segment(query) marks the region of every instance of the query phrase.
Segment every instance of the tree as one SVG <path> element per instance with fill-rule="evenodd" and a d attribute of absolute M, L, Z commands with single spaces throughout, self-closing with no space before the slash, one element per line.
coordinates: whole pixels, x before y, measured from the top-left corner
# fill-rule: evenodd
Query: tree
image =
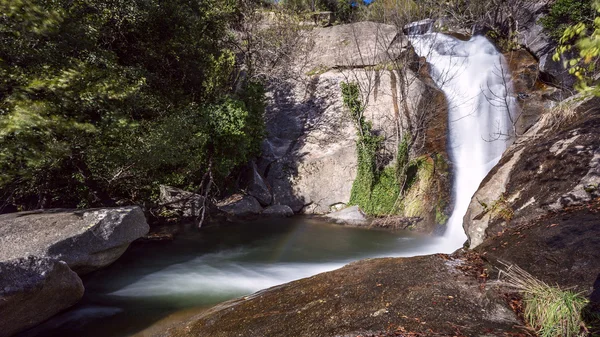
<path fill-rule="evenodd" d="M 578 56 L 570 59 L 566 60 L 564 65 L 569 68 L 570 73 L 574 75 L 578 78 L 579 82 L 576 88 L 581 92 L 586 94 L 600 96 L 600 86 L 594 84 L 594 80 L 593 76 L 597 74 L 597 67 L 600 62 L 600 14 L 594 19 L 593 31 L 589 32 L 584 22 L 580 22 L 573 26 L 566 28 L 560 40 L 560 45 L 557 49 L 553 59 L 557 61 L 561 60 L 562 55 L 569 54 L 574 50 L 578 50 Z M 600 5 L 600 1 L 596 0 L 593 7 L 600 13 Z"/>
<path fill-rule="evenodd" d="M 0 3 L 0 158 L 0 194 L 7 203 L 22 209 L 56 207 L 84 207 L 134 203 L 147 204 L 156 197 L 159 183 L 195 190 L 210 190 L 211 182 L 221 187 L 237 167 L 259 152 L 263 129 L 264 96 L 262 86 L 251 78 L 238 80 L 236 55 L 232 49 L 234 38 L 229 32 L 239 13 L 235 0 L 115 1 L 84 0 L 80 1 L 7 0 Z"/>

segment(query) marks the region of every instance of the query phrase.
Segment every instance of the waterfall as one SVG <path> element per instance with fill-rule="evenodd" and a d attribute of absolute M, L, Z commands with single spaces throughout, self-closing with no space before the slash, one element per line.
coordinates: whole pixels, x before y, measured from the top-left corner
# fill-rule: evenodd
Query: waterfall
<path fill-rule="evenodd" d="M 448 103 L 448 123 L 449 131 L 448 149 L 453 169 L 453 194 L 454 207 L 438 251 L 449 253 L 461 247 L 467 238 L 462 225 L 463 219 L 472 197 L 487 174 L 497 163 L 508 144 L 512 135 L 511 114 L 515 114 L 516 104 L 512 91 L 510 74 L 504 57 L 486 37 L 476 35 L 466 42 L 447 35 L 436 33 L 429 33 L 421 35 L 411 35 L 410 39 L 418 55 L 425 57 L 430 64 L 432 77 L 440 89 L 445 93 Z"/>

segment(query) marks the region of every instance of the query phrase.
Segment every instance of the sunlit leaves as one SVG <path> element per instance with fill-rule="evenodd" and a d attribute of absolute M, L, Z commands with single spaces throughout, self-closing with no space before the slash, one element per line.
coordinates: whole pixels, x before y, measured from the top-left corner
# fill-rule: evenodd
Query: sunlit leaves
<path fill-rule="evenodd" d="M 560 44 L 553 58 L 556 62 L 564 58 L 564 66 L 569 69 L 570 73 L 577 77 L 579 81 L 576 88 L 581 92 L 600 96 L 600 87 L 597 85 L 592 85 L 590 75 L 595 73 L 600 54 L 600 1 L 596 0 L 593 7 L 598 11 L 599 16 L 595 18 L 593 27 L 591 31 L 585 24 L 581 22 L 565 29 L 564 33 L 560 40 Z M 567 55 L 573 55 L 577 56 L 569 58 Z M 574 54 L 575 50 L 578 53 Z"/>
<path fill-rule="evenodd" d="M 0 0 L 0 194 L 8 189 L 15 203 L 25 207 L 102 205 L 108 202 L 138 202 L 147 200 L 157 184 L 165 183 L 195 189 L 210 161 L 215 162 L 215 176 L 223 179 L 238 165 L 257 153 L 264 128 L 262 119 L 264 94 L 251 83 L 240 82 L 232 93 L 232 82 L 236 59 L 230 48 L 232 36 L 227 29 L 237 19 L 237 2 L 233 0 L 160 1 L 156 0 Z"/>

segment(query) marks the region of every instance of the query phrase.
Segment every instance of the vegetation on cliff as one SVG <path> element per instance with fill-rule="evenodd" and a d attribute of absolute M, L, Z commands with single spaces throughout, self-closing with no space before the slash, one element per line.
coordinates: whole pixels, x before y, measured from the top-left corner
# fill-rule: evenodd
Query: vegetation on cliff
<path fill-rule="evenodd" d="M 360 206 L 361 210 L 369 215 L 377 216 L 394 215 L 398 214 L 410 217 L 422 217 L 427 211 L 423 206 L 430 197 L 426 196 L 431 192 L 435 173 L 447 171 L 446 163 L 440 154 L 433 157 L 425 155 L 410 159 L 410 150 L 412 138 L 410 134 L 405 133 L 398 146 L 394 165 L 385 165 L 382 160 L 382 154 L 384 138 L 373 131 L 371 122 L 365 119 L 364 114 L 365 107 L 360 98 L 360 89 L 358 84 L 342 82 L 341 87 L 344 106 L 347 108 L 357 131 L 356 149 L 357 153 L 357 174 L 352 186 L 349 204 Z M 441 203 L 436 209 L 436 221 L 443 224 L 446 220 L 444 213 L 445 204 Z"/>
<path fill-rule="evenodd" d="M 575 24 L 580 23 L 589 28 L 593 27 L 594 13 L 591 0 L 579 1 L 581 0 L 558 0 L 551 5 L 548 13 L 539 20 L 542 25 L 548 32 L 551 37 L 557 41 L 561 39 L 565 31 L 571 26 Z"/>
<path fill-rule="evenodd" d="M 553 58 L 555 61 L 559 61 L 563 55 L 567 56 L 564 66 L 568 68 L 570 73 L 576 76 L 579 81 L 577 89 L 582 92 L 593 95 L 600 96 L 600 86 L 596 83 L 598 78 L 594 78 L 598 72 L 597 66 L 600 62 L 600 1 L 594 1 L 593 6 L 596 10 L 596 16 L 591 24 L 589 18 L 584 18 L 572 25 L 561 30 L 560 43 Z"/>

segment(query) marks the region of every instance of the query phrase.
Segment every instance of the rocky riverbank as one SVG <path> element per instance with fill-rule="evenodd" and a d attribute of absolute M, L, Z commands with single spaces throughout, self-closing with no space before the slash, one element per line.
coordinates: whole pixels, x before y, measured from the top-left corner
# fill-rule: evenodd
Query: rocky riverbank
<path fill-rule="evenodd" d="M 62 210 L 50 210 L 16 213 L 0 215 L 0 286 L 0 336 L 10 336 L 18 332 L 34 326 L 78 302 L 83 295 L 84 287 L 79 276 L 109 265 L 122 255 L 131 242 L 145 235 L 149 229 L 144 215 L 139 207 L 111 208 L 76 211 Z"/>

